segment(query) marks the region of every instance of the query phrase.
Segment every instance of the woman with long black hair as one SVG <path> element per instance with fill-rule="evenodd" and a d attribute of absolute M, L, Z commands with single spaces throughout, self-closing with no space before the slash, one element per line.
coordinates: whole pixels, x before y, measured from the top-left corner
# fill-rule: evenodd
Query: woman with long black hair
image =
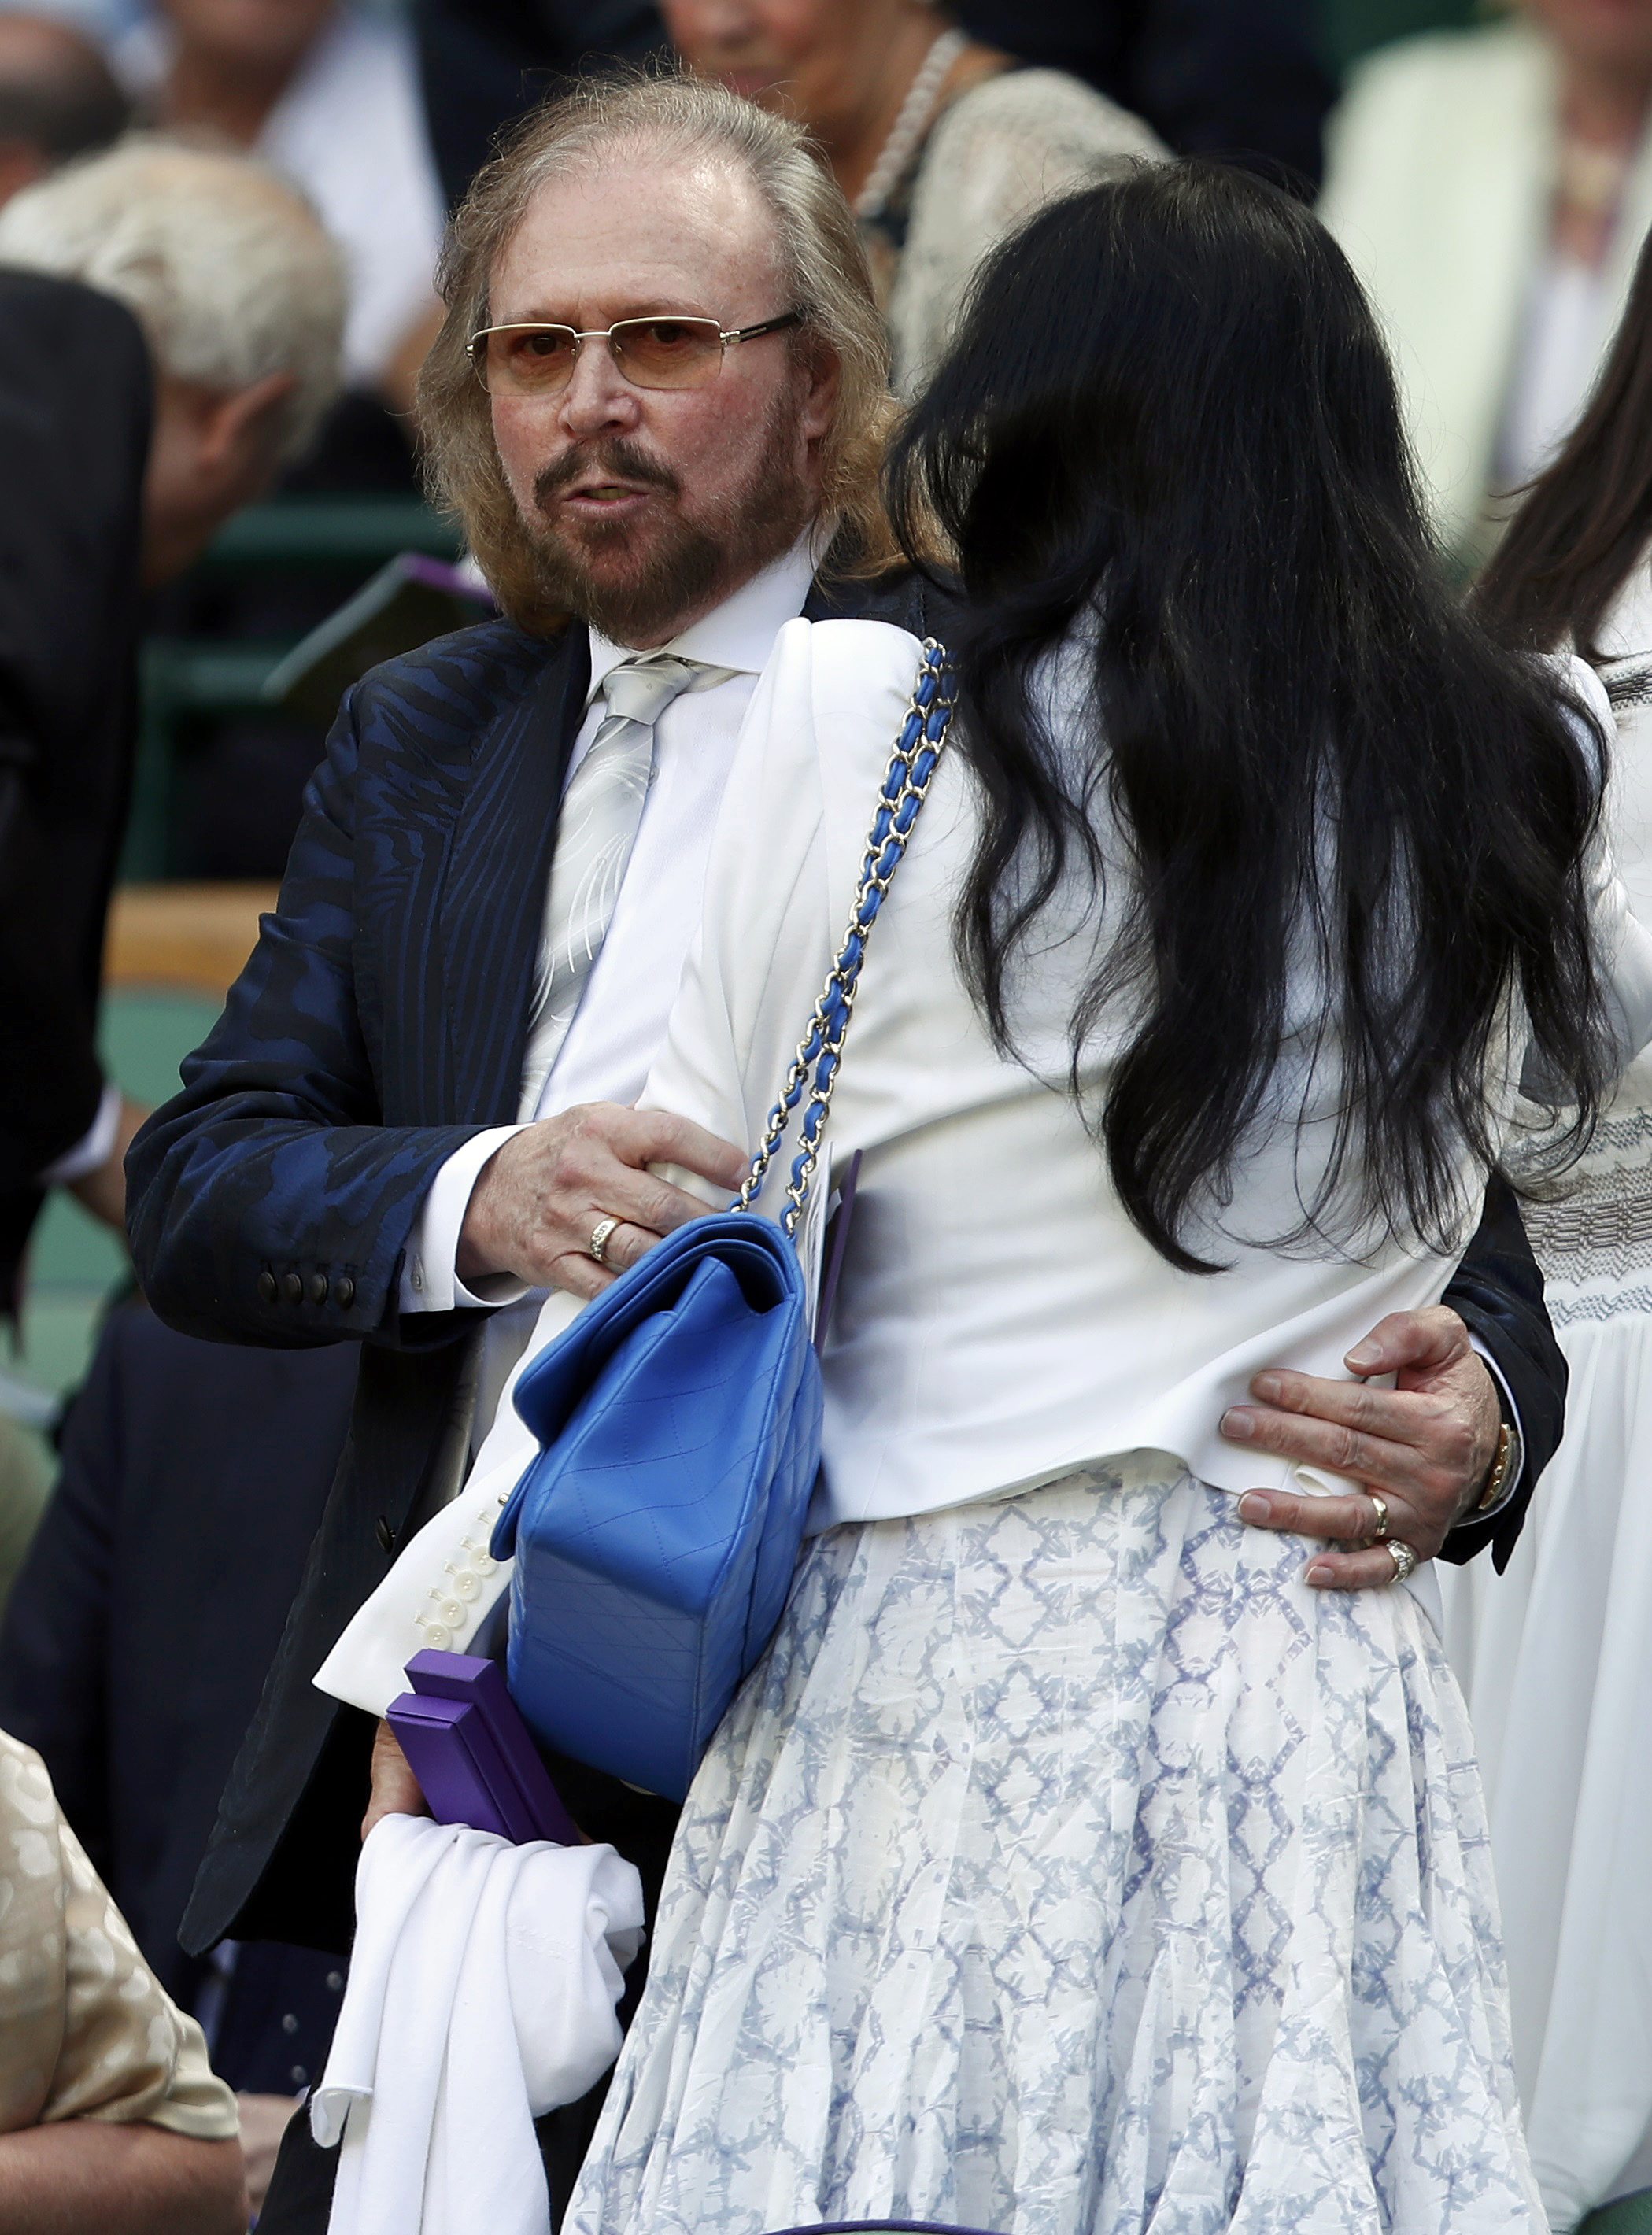
<path fill-rule="evenodd" d="M 1571 1370 L 1566 1438 L 1544 1476 L 1535 1530 L 1492 1590 L 1456 1576 L 1446 1584 L 1447 1642 L 1472 1710 L 1485 1779 L 1509 1962 L 1516 2061 L 1538 2184 L 1556 2227 L 1569 2228 L 1601 2203 L 1652 2185 L 1652 2055 L 1643 1985 L 1652 1958 L 1652 1897 L 1644 1861 L 1652 1815 L 1648 1636 L 1652 1629 L 1652 1062 L 1642 1055 L 1620 1082 L 1569 1185 L 1526 1213 L 1555 1327 Z M 1643 251 L 1616 336 L 1588 408 L 1565 447 L 1527 495 L 1475 593 L 1480 618 L 1514 647 L 1546 652 L 1573 646 L 1603 679 L 1617 711 L 1607 826 L 1636 914 L 1652 921 L 1652 252 Z"/>
<path fill-rule="evenodd" d="M 584 2234 L 722 2235 L 885 2214 L 1028 2234 L 1537 2235 L 1544 2225 L 1520 2132 L 1483 1816 L 1467 1723 L 1407 1546 L 1392 1544 L 1397 1589 L 1347 1596 L 1308 1587 L 1305 1543 L 1243 1528 L 1234 1501 L 1255 1477 L 1214 1426 L 1267 1360 L 1330 1373 L 1375 1315 L 1435 1301 L 1471 1229 L 1523 1068 L 1557 1109 L 1557 1155 L 1587 1127 L 1609 1072 L 1652 1030 L 1652 971 L 1596 834 L 1603 701 L 1583 672 L 1509 657 L 1451 599 L 1420 521 L 1387 361 L 1347 263 L 1308 213 L 1255 179 L 1180 164 L 1150 169 L 1047 210 L 989 264 L 955 345 L 896 448 L 893 507 L 909 547 L 947 550 L 961 573 L 958 729 L 875 926 L 830 1125 L 836 1156 L 864 1155 L 826 1364 L 825 1464 L 804 1557 L 774 1645 L 731 1708 L 686 1803 L 642 2004 L 567 2223 Z M 872 800 L 914 682 L 914 640 L 874 623 L 791 624 L 750 712 L 708 883 L 706 927 L 647 1099 L 754 1141 L 849 908 Z"/>

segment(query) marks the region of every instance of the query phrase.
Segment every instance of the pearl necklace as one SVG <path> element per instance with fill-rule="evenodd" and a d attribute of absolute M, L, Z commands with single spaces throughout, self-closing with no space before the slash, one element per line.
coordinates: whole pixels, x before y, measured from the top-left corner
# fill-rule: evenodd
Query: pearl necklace
<path fill-rule="evenodd" d="M 968 34 L 954 27 L 936 37 L 914 78 L 883 145 L 851 207 L 857 221 L 867 223 L 879 216 L 905 172 L 933 118 L 942 86 L 954 64 L 969 44 Z"/>

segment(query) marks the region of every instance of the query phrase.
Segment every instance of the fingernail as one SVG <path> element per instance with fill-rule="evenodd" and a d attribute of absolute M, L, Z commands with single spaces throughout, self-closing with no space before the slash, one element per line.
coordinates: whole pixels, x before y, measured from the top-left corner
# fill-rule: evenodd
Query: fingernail
<path fill-rule="evenodd" d="M 1223 1415 L 1220 1426 L 1223 1433 L 1230 1439 L 1243 1440 L 1249 1439 L 1255 1432 L 1254 1415 L 1242 1408 L 1230 1407 Z"/>
<path fill-rule="evenodd" d="M 1380 1362 L 1381 1353 L 1378 1347 L 1368 1342 L 1360 1342 L 1347 1353 L 1345 1361 L 1350 1370 L 1357 1373 L 1375 1366 Z"/>
<path fill-rule="evenodd" d="M 1334 1571 L 1328 1563 L 1315 1563 L 1308 1567 L 1306 1572 L 1306 1581 L 1309 1585 L 1321 1587 L 1334 1582 Z"/>
<path fill-rule="evenodd" d="M 1242 1496 L 1238 1503 L 1238 1510 L 1242 1518 L 1253 1524 L 1264 1522 L 1270 1517 L 1272 1510 L 1270 1499 L 1262 1492 L 1249 1491 Z"/>
<path fill-rule="evenodd" d="M 1282 1384 L 1278 1375 L 1271 1372 L 1264 1372 L 1255 1376 L 1251 1384 L 1252 1393 L 1265 1402 L 1275 1402 L 1281 1394 Z"/>

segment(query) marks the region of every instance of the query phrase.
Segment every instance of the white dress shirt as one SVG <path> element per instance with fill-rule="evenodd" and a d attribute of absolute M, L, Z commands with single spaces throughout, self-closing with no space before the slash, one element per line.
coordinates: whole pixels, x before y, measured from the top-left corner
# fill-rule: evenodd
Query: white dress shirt
<path fill-rule="evenodd" d="M 1610 337 L 1609 287 L 1604 272 L 1564 251 L 1553 250 L 1542 259 L 1532 277 L 1522 317 L 1494 460 L 1498 490 L 1518 490 L 1550 464 L 1577 420 L 1590 391 L 1600 359 L 1603 336 Z"/>
<path fill-rule="evenodd" d="M 505 1373 L 531 1329 L 540 1293 L 505 1276 L 466 1287 L 455 1270 L 459 1234 L 476 1176 L 496 1150 L 525 1124 L 588 1102 L 635 1104 L 663 1045 L 670 1013 L 701 912 L 707 862 L 741 724 L 781 628 L 802 613 L 816 561 L 807 537 L 711 613 L 659 649 L 663 652 L 734 671 L 727 681 L 675 699 L 657 724 L 653 777 L 608 930 L 574 1022 L 532 1107 L 521 1111 L 518 1124 L 486 1129 L 446 1160 L 431 1184 L 404 1259 L 400 1298 L 403 1312 L 520 1305 L 489 1342 L 476 1427 L 479 1439 L 490 1423 Z M 602 687 L 609 671 L 635 653 L 593 631 L 587 710 L 571 750 L 566 785 L 588 750 L 605 716 Z"/>

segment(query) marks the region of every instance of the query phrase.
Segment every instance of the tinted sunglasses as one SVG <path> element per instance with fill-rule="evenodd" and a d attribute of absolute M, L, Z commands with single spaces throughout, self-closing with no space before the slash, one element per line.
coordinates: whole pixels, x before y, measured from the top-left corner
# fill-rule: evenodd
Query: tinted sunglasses
<path fill-rule="evenodd" d="M 555 395 L 567 386 L 581 349 L 588 341 L 606 342 L 621 377 L 635 386 L 657 390 L 701 387 L 715 377 L 729 347 L 802 324 L 803 313 L 796 310 L 738 330 L 723 330 L 715 318 L 672 315 L 626 318 L 605 330 L 580 331 L 560 324 L 512 324 L 483 328 L 470 337 L 467 346 L 480 381 L 490 393 L 524 396 Z"/>

